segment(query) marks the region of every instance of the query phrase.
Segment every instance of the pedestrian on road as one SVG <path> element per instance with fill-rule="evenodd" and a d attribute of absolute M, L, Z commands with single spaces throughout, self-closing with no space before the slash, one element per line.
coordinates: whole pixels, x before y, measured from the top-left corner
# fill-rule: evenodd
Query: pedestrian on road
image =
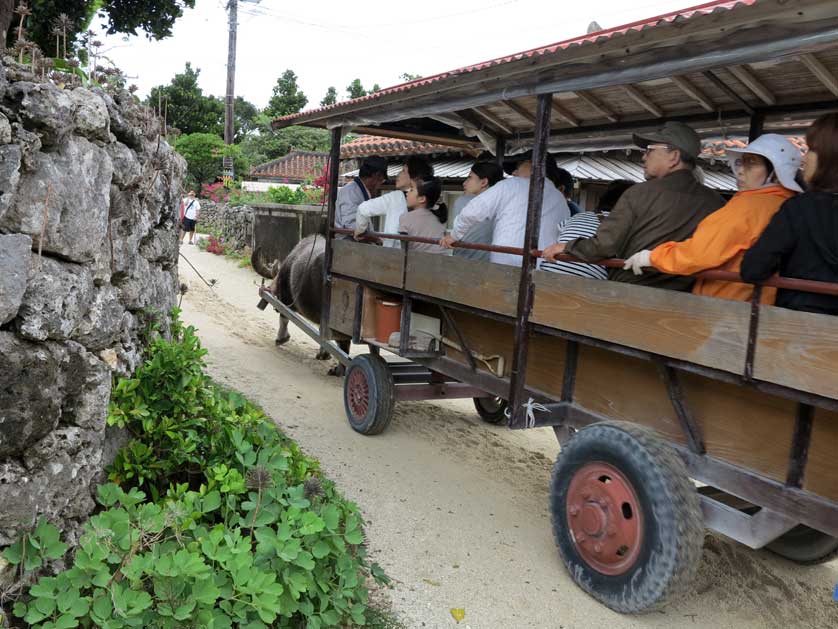
<path fill-rule="evenodd" d="M 186 198 L 182 202 L 183 211 L 181 224 L 184 236 L 188 236 L 188 244 L 194 245 L 194 235 L 200 211 L 200 203 L 197 198 L 194 190 L 190 190 Z"/>

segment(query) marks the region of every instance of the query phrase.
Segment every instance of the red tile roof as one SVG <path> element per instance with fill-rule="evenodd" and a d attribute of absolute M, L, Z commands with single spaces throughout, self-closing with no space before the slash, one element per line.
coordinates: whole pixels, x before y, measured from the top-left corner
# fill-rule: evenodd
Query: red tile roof
<path fill-rule="evenodd" d="M 411 155 L 460 152 L 450 147 L 437 144 L 413 141 L 369 135 L 361 135 L 341 146 L 341 158 L 365 157 L 371 155 L 379 155 L 383 156 L 394 155 Z"/>
<path fill-rule="evenodd" d="M 527 58 L 531 58 L 551 54 L 571 47 L 599 42 L 633 31 L 640 31 L 668 23 L 687 20 L 695 16 L 709 14 L 719 11 L 729 11 L 739 6 L 751 6 L 759 0 L 715 0 L 700 5 L 604 30 L 540 47 L 434 75 L 383 89 L 359 98 L 278 118 L 275 120 L 291 120 L 301 115 L 343 107 L 348 104 L 375 100 L 390 94 L 404 92 L 416 87 L 431 84 L 450 77 L 469 73 Z"/>
<path fill-rule="evenodd" d="M 311 176 L 317 178 L 328 160 L 328 153 L 294 151 L 283 157 L 251 168 L 250 176 L 258 178 L 271 178 L 288 180 L 288 183 L 300 182 Z"/>

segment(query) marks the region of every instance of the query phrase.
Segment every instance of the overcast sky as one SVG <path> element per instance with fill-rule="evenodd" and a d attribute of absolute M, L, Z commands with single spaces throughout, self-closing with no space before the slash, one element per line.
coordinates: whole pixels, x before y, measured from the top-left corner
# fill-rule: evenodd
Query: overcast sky
<path fill-rule="evenodd" d="M 240 1 L 237 59 L 236 92 L 259 107 L 265 107 L 278 76 L 289 67 L 297 73 L 301 87 L 310 100 L 307 108 L 318 106 L 330 85 L 336 86 L 340 99 L 346 99 L 345 88 L 357 76 L 368 89 L 375 83 L 385 87 L 403 82 L 398 76 L 406 72 L 426 76 L 584 34 L 593 19 L 605 29 L 695 5 L 701 0 L 424 0 L 420 2 L 351 0 L 315 0 L 291 2 L 287 0 L 263 0 L 259 3 Z M 197 0 L 195 9 L 187 11 L 174 27 L 173 36 L 157 43 L 141 37 L 126 38 L 117 36 L 104 38 L 109 57 L 139 86 L 142 97 L 155 85 L 166 83 L 189 62 L 201 70 L 200 84 L 205 93 L 224 96 L 227 55 L 227 29 L 226 0 Z"/>

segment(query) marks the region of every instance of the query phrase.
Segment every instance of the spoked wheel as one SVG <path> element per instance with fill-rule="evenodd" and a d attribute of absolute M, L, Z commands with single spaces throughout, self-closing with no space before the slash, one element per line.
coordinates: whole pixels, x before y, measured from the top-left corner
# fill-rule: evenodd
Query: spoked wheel
<path fill-rule="evenodd" d="M 474 405 L 481 419 L 487 423 L 495 425 L 503 423 L 507 421 L 506 410 L 508 406 L 507 401 L 499 397 L 483 397 L 479 398 L 473 398 Z"/>
<path fill-rule="evenodd" d="M 838 558 L 838 538 L 820 532 L 803 525 L 799 525 L 776 540 L 767 545 L 768 550 L 789 560 L 802 565 L 817 565 Z"/>
<path fill-rule="evenodd" d="M 610 608 L 623 613 L 636 613 L 662 606 L 667 599 L 683 591 L 691 581 L 699 564 L 704 535 L 703 521 L 698 495 L 682 462 L 671 449 L 647 430 L 630 424 L 608 422 L 589 426 L 576 433 L 563 448 L 554 468 L 551 486 L 551 512 L 555 538 L 562 558 L 576 584 Z"/>
<path fill-rule="evenodd" d="M 347 371 L 344 383 L 344 401 L 346 414 L 352 428 L 361 434 L 374 435 L 383 432 L 391 421 L 394 404 L 394 381 L 386 362 L 380 356 L 370 355 L 362 355 L 353 359 Z"/>

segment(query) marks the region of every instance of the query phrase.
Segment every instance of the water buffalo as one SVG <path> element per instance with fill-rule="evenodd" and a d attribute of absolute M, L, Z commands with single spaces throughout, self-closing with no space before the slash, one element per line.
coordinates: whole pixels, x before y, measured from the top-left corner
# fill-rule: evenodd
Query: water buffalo
<path fill-rule="evenodd" d="M 323 272 L 325 249 L 325 238 L 319 234 L 305 237 L 294 247 L 281 264 L 277 261 L 267 265 L 258 246 L 253 252 L 251 259 L 252 267 L 262 276 L 272 280 L 270 291 L 283 303 L 318 326 L 321 320 L 322 302 Z M 277 347 L 291 339 L 288 331 L 288 319 L 280 314 L 280 322 L 276 342 Z M 338 346 L 348 354 L 350 347 L 350 339 L 344 337 L 338 339 Z M 339 364 L 328 372 L 331 375 L 343 376 L 345 369 Z M 315 357 L 319 360 L 324 360 L 330 357 L 328 352 L 321 349 Z"/>

